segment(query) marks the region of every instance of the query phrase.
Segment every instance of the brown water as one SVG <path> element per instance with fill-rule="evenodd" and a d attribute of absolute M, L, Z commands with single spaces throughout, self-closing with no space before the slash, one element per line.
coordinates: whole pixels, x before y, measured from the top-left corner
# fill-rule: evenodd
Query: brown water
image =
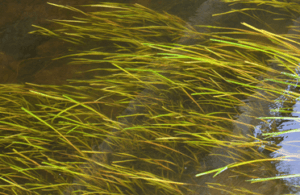
<path fill-rule="evenodd" d="M 91 78 L 96 73 L 83 75 L 75 72 L 91 69 L 96 65 L 71 67 L 67 64 L 68 60 L 56 61 L 52 61 L 51 59 L 68 53 L 68 49 L 74 46 L 56 39 L 35 35 L 27 34 L 34 29 L 30 24 L 34 24 L 49 28 L 54 25 L 44 19 L 67 19 L 74 15 L 72 12 L 66 12 L 46 4 L 45 1 L 39 0 L 24 1 L 14 0 L 0 1 L 0 59 L 2 63 L 0 65 L 0 83 L 19 83 L 30 82 L 40 84 L 51 84 L 58 85 L 67 84 L 66 80 L 70 78 L 77 79 Z M 179 16 L 194 25 L 221 25 L 230 27 L 245 28 L 240 25 L 240 21 L 244 21 L 259 28 L 264 28 L 264 24 L 261 24 L 253 20 L 249 21 L 246 16 L 240 16 L 212 17 L 212 14 L 228 11 L 232 8 L 218 0 L 163 1 L 157 0 L 130 0 L 126 1 L 117 1 L 127 3 L 138 3 L 151 8 L 161 11 L 165 11 Z M 213 179 L 211 175 L 198 178 L 193 178 L 188 182 L 195 182 L 204 186 L 208 182 L 213 182 L 228 183 L 251 189 L 257 193 L 266 194 L 300 193 L 296 188 L 285 186 L 300 185 L 300 181 L 296 178 L 270 182 L 254 185 L 242 181 L 238 178 L 232 178 L 227 181 L 228 175 L 220 173 L 220 177 Z M 240 108 L 241 112 L 237 120 L 255 125 L 256 129 L 254 133 L 259 134 L 262 128 L 275 128 L 281 131 L 291 129 L 300 128 L 300 126 L 296 120 L 284 121 L 277 120 L 269 122 L 271 124 L 258 124 L 255 119 L 248 117 L 250 115 L 259 117 L 258 113 L 265 113 L 265 116 L 271 116 L 275 113 L 269 112 L 270 108 L 277 107 L 281 105 L 270 105 L 260 100 L 248 98 L 246 101 L 248 105 Z M 282 153 L 297 153 L 299 149 L 298 137 L 298 133 L 283 136 L 278 144 L 282 146 L 281 150 L 275 154 L 268 154 L 271 156 L 278 156 Z M 299 174 L 299 160 L 291 162 L 282 162 L 274 164 L 274 171 L 280 174 Z M 280 33 L 289 33 L 287 29 L 281 27 L 292 23 L 289 21 L 274 21 L 270 15 L 269 17 L 264 17 L 264 22 L 270 24 L 269 31 Z M 217 158 L 213 157 L 204 157 L 203 162 L 210 165 L 214 168 L 225 166 L 227 162 L 221 161 Z M 79 1 L 59 0 L 52 3 L 74 5 L 96 3 L 100 1 L 77 0 Z M 248 127 L 236 125 L 234 129 L 236 133 L 248 134 L 252 132 Z M 197 194 L 217 194 L 219 191 L 209 190 L 206 191 L 202 189 L 196 189 Z M 298 116 L 300 111 L 299 102 L 294 105 L 294 111 L 291 116 Z M 189 170 L 191 174 L 196 175 L 200 170 Z M 262 105 L 259 112 L 255 109 L 258 105 Z M 206 32 L 205 28 L 199 28 L 196 30 Z M 213 153 L 221 153 L 224 151 L 218 150 Z M 185 43 L 186 44 L 193 44 L 193 42 Z M 262 152 L 264 148 L 259 148 Z M 241 8 L 237 6 L 234 8 Z"/>

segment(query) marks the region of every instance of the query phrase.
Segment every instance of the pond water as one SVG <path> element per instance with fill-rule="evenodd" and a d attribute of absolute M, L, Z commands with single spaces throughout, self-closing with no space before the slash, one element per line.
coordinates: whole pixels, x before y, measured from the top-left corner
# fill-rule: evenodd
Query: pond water
<path fill-rule="evenodd" d="M 280 135 L 281 140 L 279 144 L 280 148 L 279 150 L 270 154 L 270 156 L 274 158 L 284 156 L 289 156 L 290 161 L 283 161 L 276 163 L 275 167 L 278 172 L 277 176 L 286 175 L 295 175 L 299 174 L 300 169 L 298 157 L 299 149 L 300 145 L 299 140 L 300 135 L 298 131 L 293 133 L 288 133 Z M 282 97 L 277 98 L 278 103 L 270 106 L 270 115 L 280 118 L 270 121 L 269 119 L 269 129 L 276 128 L 280 132 L 291 130 L 298 130 L 300 126 L 299 119 L 298 120 L 299 115 L 299 111 L 300 107 L 299 100 L 296 100 L 292 105 L 290 116 L 290 118 L 285 120 L 280 119 L 281 115 L 277 111 L 285 106 L 280 102 L 286 98 Z M 283 179 L 290 187 L 290 191 L 286 191 L 285 193 L 292 193 L 299 194 L 300 192 L 298 188 L 296 187 L 300 185 L 300 178 L 296 177 L 292 178 Z M 286 90 L 289 91 L 297 91 L 294 86 L 288 86 Z M 261 124 L 256 127 L 257 132 L 260 132 Z M 294 71 L 299 75 L 299 69 Z M 298 79 L 293 83 L 298 84 Z"/>
<path fill-rule="evenodd" d="M 283 139 L 279 145 L 281 147 L 278 153 L 272 153 L 271 155 L 273 158 L 285 155 L 287 156 L 291 156 L 292 161 L 286 161 L 280 162 L 276 164 L 276 168 L 278 172 L 282 173 L 281 175 L 286 175 L 299 174 L 300 169 L 298 159 L 297 153 L 299 153 L 299 146 L 300 148 L 299 139 L 299 133 L 293 133 L 289 134 L 283 134 L 282 137 Z M 295 119 L 296 120 L 287 120 L 281 123 L 281 124 L 278 128 L 279 131 L 284 131 L 288 130 L 299 129 L 300 125 L 299 120 Z M 292 178 L 284 179 L 287 184 L 291 186 L 299 186 L 300 184 L 300 179 L 296 177 L 297 178 Z M 299 118 L 299 113 L 300 105 L 298 100 L 295 105 L 293 107 L 293 112 L 291 113 L 291 117 Z M 300 193 L 298 188 L 296 187 L 291 187 L 291 192 L 298 194 Z"/>
<path fill-rule="evenodd" d="M 10 0 L 12 1 L 2 1 L 2 12 L 6 19 L 0 21 L 0 58 L 1 62 L 0 82 L 4 84 L 13 83 L 17 83 L 21 84 L 27 82 L 39 84 L 63 85 L 68 83 L 66 79 L 84 79 L 94 77 L 95 73 L 79 75 L 75 72 L 88 70 L 96 67 L 96 65 L 80 66 L 75 68 L 63 65 L 68 62 L 67 60 L 54 63 L 51 59 L 70 52 L 67 49 L 72 46 L 69 43 L 38 35 L 28 35 L 28 33 L 34 29 L 30 24 L 37 24 L 43 26 L 51 27 L 52 24 L 45 22 L 45 19 L 59 18 L 62 19 L 70 17 L 73 14 L 60 11 L 53 11 L 57 8 L 51 8 L 42 1 L 30 1 L 31 3 Z M 255 20 L 249 20 L 245 15 L 238 18 L 234 15 L 218 16 L 213 17 L 214 14 L 230 11 L 232 9 L 242 8 L 242 5 L 227 6 L 229 5 L 218 0 L 165 1 L 153 0 L 137 0 L 133 1 L 117 1 L 123 3 L 138 3 L 161 12 L 164 11 L 178 16 L 182 18 L 192 25 L 218 25 L 235 28 L 245 28 L 239 22 L 247 22 L 254 26 L 278 33 L 298 33 L 289 31 L 286 26 L 290 25 L 299 26 L 300 23 L 286 20 L 275 20 L 272 15 L 262 15 L 262 21 Z M 270 117 L 274 116 L 278 117 L 282 116 L 280 113 L 271 111 L 271 109 L 278 109 L 284 106 L 280 104 L 271 104 L 262 99 L 247 97 L 249 98 L 243 100 L 246 104 L 238 108 L 240 113 L 236 115 L 237 124 L 233 124 L 233 131 L 236 135 L 241 134 L 243 135 L 252 134 L 257 137 L 261 136 L 261 131 L 284 131 L 294 129 L 300 129 L 300 125 L 297 119 L 291 120 L 274 119 L 268 120 L 264 123 L 260 123 L 253 117 Z M 273 164 L 277 176 L 281 175 L 300 174 L 299 152 L 300 142 L 300 132 L 295 132 L 279 136 L 277 145 L 281 147 L 278 151 L 267 154 L 271 157 L 278 157 L 283 155 L 292 156 L 293 161 L 281 161 Z M 255 192 L 265 194 L 300 194 L 300 179 L 296 177 L 274 182 L 264 183 L 258 187 Z M 186 166 L 187 175 L 192 176 L 182 182 L 197 183 L 204 186 L 208 183 L 218 182 L 227 179 L 228 175 L 222 173 L 219 178 L 212 178 L 212 174 L 196 178 L 195 176 L 201 169 Z M 202 160 L 203 164 L 211 166 L 210 169 L 215 169 L 233 163 L 232 159 L 225 159 L 220 162 L 219 157 L 206 155 Z M 291 102 L 292 110 L 288 116 L 298 118 L 300 111 L 300 103 L 297 99 Z M 122 113 L 125 114 L 137 114 L 137 112 L 144 113 L 135 109 L 131 109 L 141 100 L 132 100 Z M 216 193 L 216 191 L 195 187 L 196 194 L 211 194 Z M 240 182 L 232 176 L 232 184 L 248 187 L 246 183 Z M 197 44 L 192 40 L 186 41 L 185 39 L 181 39 L 176 43 L 185 44 Z M 100 145 L 96 147 L 101 151 L 110 149 L 104 142 Z M 215 154 L 224 154 L 223 149 L 217 148 L 210 151 Z M 239 122 L 255 125 L 254 133 L 249 126 L 240 124 Z M 288 85 L 287 91 L 299 91 L 299 89 Z M 200 27 L 196 27 L 198 32 L 207 32 L 207 28 Z M 77 4 L 88 4 L 100 1 L 82 1 Z M 258 90 L 253 93 L 260 93 L 266 96 L 270 95 L 265 92 Z M 67 4 L 74 5 L 74 1 L 66 1 L 62 4 Z M 152 92 L 148 90 L 144 90 L 139 96 Z M 278 96 L 277 101 L 283 100 L 285 96 Z M 264 145 L 257 149 L 264 153 Z M 119 122 L 124 123 L 129 121 L 120 119 Z M 72 181 L 75 183 L 81 179 L 76 178 Z M 16 13 L 21 13 L 17 16 L 11 17 Z M 273 64 L 275 70 L 278 64 Z M 266 22 L 269 27 L 264 27 Z M 66 190 L 63 194 L 69 194 Z M 231 194 L 225 192 L 221 194 Z"/>

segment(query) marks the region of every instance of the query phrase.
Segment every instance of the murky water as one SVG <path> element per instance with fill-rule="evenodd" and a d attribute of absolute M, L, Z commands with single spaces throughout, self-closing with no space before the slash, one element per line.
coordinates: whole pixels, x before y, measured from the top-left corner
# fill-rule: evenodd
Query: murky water
<path fill-rule="evenodd" d="M 76 70 L 68 68 L 67 66 L 49 66 L 53 63 L 51 59 L 65 53 L 66 49 L 69 45 L 66 43 L 50 40 L 44 37 L 26 34 L 33 29 L 30 24 L 39 22 L 40 17 L 45 13 L 49 13 L 44 4 L 39 1 L 32 1 L 38 5 L 35 13 L 40 15 L 25 14 L 33 10 L 25 8 L 20 16 L 8 22 L 2 21 L 0 28 L 1 29 L 0 58 L 2 62 L 0 83 L 15 83 L 30 82 L 44 84 L 64 84 L 67 78 L 74 78 L 76 71 L 89 69 L 92 67 L 80 67 Z M 170 5 L 164 9 L 183 18 L 193 25 L 221 25 L 233 27 L 241 27 L 240 20 L 244 18 L 229 17 L 212 17 L 213 14 L 229 11 L 232 8 L 218 0 L 202 0 L 186 3 L 181 3 L 175 6 Z M 283 105 L 271 104 L 261 99 L 249 98 L 244 100 L 246 105 L 239 107 L 241 114 L 237 116 L 237 121 L 256 126 L 255 131 L 245 125 L 235 124 L 233 131 L 236 134 L 240 134 L 244 135 L 251 134 L 258 136 L 263 128 L 271 129 L 275 128 L 280 131 L 300 128 L 299 121 L 295 120 L 284 121 L 278 120 L 269 121 L 263 124 L 258 122 L 254 117 L 271 116 L 281 116 L 270 111 L 270 109 L 277 109 Z M 274 158 L 283 154 L 295 154 L 299 153 L 299 133 L 291 133 L 283 136 L 279 144 L 281 148 L 278 152 L 269 154 Z M 293 161 L 284 161 L 275 164 L 278 174 L 299 174 L 300 168 L 298 160 Z M 300 193 L 299 189 L 292 187 L 288 188 L 274 187 L 275 183 L 269 183 L 257 189 L 257 193 L 261 192 L 265 194 Z M 206 156 L 203 160 L 205 164 L 210 164 L 212 168 L 216 168 L 224 166 L 233 162 L 229 159 L 221 161 L 215 156 Z M 29 5 L 23 5 L 17 1 L 12 1 L 8 2 L 4 2 L 8 14 Z M 279 33 L 293 33 L 282 27 L 292 23 L 290 21 L 274 22 L 272 27 Z M 203 185 L 207 182 L 215 182 L 227 178 L 227 175 L 214 180 L 211 176 L 195 179 L 199 184 Z M 136 2 L 158 9 L 157 3 L 160 1 L 140 0 Z M 127 114 L 133 112 L 143 112 L 132 108 L 138 100 L 133 100 L 122 114 Z M 293 107 L 293 111 L 290 116 L 299 117 L 300 109 L 300 102 L 297 101 Z M 287 186 L 300 185 L 300 180 L 296 178 L 283 180 Z M 197 191 L 198 194 L 212 194 L 212 191 L 202 189 Z M 109 150 L 108 146 L 103 144 L 98 147 L 101 150 Z M 214 149 L 212 153 L 223 153 L 222 149 Z M 186 43 L 185 40 L 180 40 L 179 43 L 189 44 L 194 44 L 193 41 Z M 196 29 L 200 32 L 205 32 L 207 29 L 200 27 Z M 265 92 L 257 90 L 256 93 L 268 96 Z M 151 91 L 145 90 L 140 95 L 151 93 Z M 198 170 L 191 170 L 191 174 L 196 174 Z M 272 17 L 264 19 L 269 22 L 272 21 Z M 298 90 L 289 86 L 287 90 Z M 62 14 L 55 16 L 68 17 Z M 197 7 L 190 8 L 193 5 L 197 5 Z M 273 190 L 267 189 L 271 187 L 275 188 Z M 263 151 L 263 145 L 259 150 Z M 294 25 L 299 25 L 295 21 Z M 283 97 L 278 97 L 279 100 Z M 83 0 L 81 4 L 85 3 Z"/>

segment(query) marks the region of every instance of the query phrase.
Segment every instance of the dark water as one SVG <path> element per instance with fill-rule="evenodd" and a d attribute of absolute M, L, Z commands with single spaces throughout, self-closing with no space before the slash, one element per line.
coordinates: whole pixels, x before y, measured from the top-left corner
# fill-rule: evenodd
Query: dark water
<path fill-rule="evenodd" d="M 44 19 L 56 18 L 69 18 L 72 13 L 66 13 L 46 5 L 44 1 L 38 0 L 25 1 L 12 0 L 8 1 L 0 1 L 0 14 L 2 12 L 0 24 L 0 59 L 2 63 L 0 65 L 0 83 L 20 83 L 29 82 L 41 84 L 53 84 L 57 85 L 66 84 L 66 79 L 71 78 L 83 78 L 75 73 L 78 71 L 87 70 L 94 66 L 77 67 L 76 69 L 63 65 L 68 61 L 62 61 L 55 65 L 51 59 L 62 55 L 68 53 L 68 49 L 71 45 L 64 42 L 38 35 L 32 35 L 27 33 L 35 29 L 30 24 L 36 24 L 47 28 L 53 25 Z M 264 17 L 262 20 L 270 25 L 266 28 L 264 23 L 260 23 L 256 20 L 251 20 L 246 16 L 241 14 L 237 17 L 236 15 L 232 15 L 212 17 L 213 14 L 229 11 L 234 8 L 235 9 L 241 8 L 241 5 L 231 6 L 218 0 L 177 1 L 140 0 L 136 1 L 118 1 L 126 3 L 139 3 L 159 11 L 165 11 L 177 15 L 193 25 L 218 25 L 237 28 L 246 28 L 240 24 L 241 20 L 259 28 L 263 28 L 278 33 L 294 33 L 283 27 L 291 24 L 298 25 L 298 23 L 290 20 L 279 21 L 274 19 L 272 15 Z M 245 99 L 246 106 L 240 107 L 241 114 L 237 116 L 237 121 L 257 126 L 254 133 L 246 126 L 234 124 L 233 132 L 237 134 L 241 133 L 244 135 L 251 133 L 258 136 L 263 128 L 275 128 L 280 131 L 300 128 L 300 123 L 296 120 L 283 121 L 279 120 L 267 121 L 270 123 L 259 123 L 250 116 L 277 116 L 276 113 L 270 112 L 270 109 L 274 109 L 282 107 L 284 105 L 276 104 L 271 105 L 264 101 L 252 98 Z M 270 154 L 270 156 L 275 157 L 284 154 L 295 155 L 294 158 L 297 159 L 295 154 L 299 153 L 299 133 L 283 136 L 279 144 L 282 148 L 278 153 Z M 300 193 L 296 188 L 282 188 L 274 182 L 262 186 L 256 191 L 266 194 Z M 299 161 L 283 161 L 274 165 L 278 173 L 291 174 L 299 174 L 300 170 Z M 221 161 L 215 157 L 204 157 L 203 161 L 215 168 L 222 167 L 231 162 L 230 160 Z M 207 182 L 216 182 L 219 180 L 213 179 L 210 175 L 195 179 L 199 184 L 203 185 Z M 52 2 L 71 5 L 78 4 L 96 3 L 100 1 L 66 1 Z M 122 114 L 128 114 L 139 111 L 132 109 L 138 100 L 133 100 Z M 299 178 L 284 179 L 285 185 L 300 185 Z M 293 107 L 295 111 L 290 115 L 298 117 L 300 110 L 299 103 L 297 100 Z M 202 190 L 196 190 L 198 194 L 212 194 L 208 191 Z M 188 44 L 196 44 L 192 41 L 180 40 L 179 43 Z M 108 146 L 104 144 L 99 146 L 100 150 L 109 150 Z M 207 29 L 200 27 L 196 29 L 200 32 L 207 32 Z M 213 153 L 223 153 L 222 149 L 215 149 Z M 189 170 L 191 174 L 198 174 L 197 170 Z M 141 93 L 151 93 L 151 91 L 146 90 Z M 297 90 L 289 86 L 288 90 Z M 256 93 L 264 93 L 261 90 Z M 263 152 L 263 146 L 259 149 Z M 94 75 L 84 75 L 90 77 Z"/>

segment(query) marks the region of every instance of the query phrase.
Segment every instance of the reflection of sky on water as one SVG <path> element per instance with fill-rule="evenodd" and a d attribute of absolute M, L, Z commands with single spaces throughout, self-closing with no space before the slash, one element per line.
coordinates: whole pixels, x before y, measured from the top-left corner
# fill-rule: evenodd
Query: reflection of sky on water
<path fill-rule="evenodd" d="M 279 135 L 285 139 L 277 145 L 282 147 L 275 153 L 271 153 L 272 157 L 286 156 L 290 156 L 291 161 L 281 161 L 276 164 L 276 167 L 280 175 L 300 174 L 300 132 L 295 132 Z M 285 131 L 289 130 L 300 129 L 300 98 L 298 99 L 293 107 L 293 111 L 290 117 L 299 118 L 299 120 L 287 120 L 281 124 L 278 128 L 279 131 Z M 294 178 L 288 178 L 283 180 L 290 186 L 296 185 L 300 186 L 300 177 Z M 274 107 L 280 108 L 284 108 L 280 100 L 287 100 L 283 95 L 278 98 L 277 104 L 276 102 Z M 295 193 L 300 194 L 300 188 L 291 188 L 291 193 Z M 289 85 L 286 91 L 294 91 L 296 87 Z M 272 112 L 271 115 L 278 117 L 280 117 L 280 112 Z M 300 76 L 299 67 L 295 72 Z M 292 82 L 297 85 L 300 79 L 296 79 L 296 82 Z"/>
<path fill-rule="evenodd" d="M 276 157 L 284 155 L 288 156 L 290 155 L 294 157 L 289 158 L 294 161 L 282 161 L 278 163 L 276 167 L 279 172 L 281 172 L 281 175 L 300 174 L 300 132 L 295 132 L 293 133 L 281 135 L 284 136 L 284 140 L 278 145 L 282 147 L 277 153 L 273 153 L 272 157 Z M 296 129 L 300 128 L 300 121 L 298 120 L 291 120 L 284 122 L 279 129 L 281 131 Z M 299 117 L 300 119 L 300 101 L 296 101 L 298 102 L 294 105 L 294 110 L 292 114 L 292 117 Z M 289 178 L 284 180 L 290 184 L 288 185 L 300 185 L 300 178 Z M 300 190 L 298 189 L 296 194 L 300 194 Z"/>

